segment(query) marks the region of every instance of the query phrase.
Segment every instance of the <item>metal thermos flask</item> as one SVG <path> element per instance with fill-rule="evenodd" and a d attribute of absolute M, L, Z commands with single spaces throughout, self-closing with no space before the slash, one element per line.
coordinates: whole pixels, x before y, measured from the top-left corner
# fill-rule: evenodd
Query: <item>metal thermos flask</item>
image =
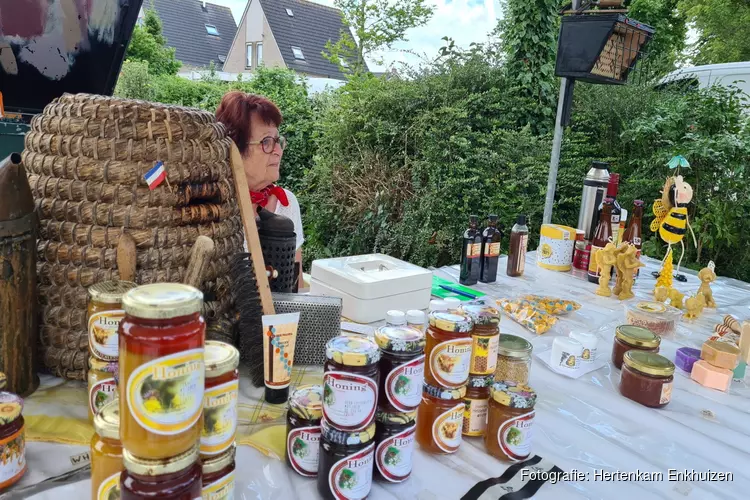
<path fill-rule="evenodd" d="M 593 161 L 591 167 L 584 180 L 581 204 L 577 228 L 583 230 L 587 241 L 592 239 L 598 220 L 598 208 L 606 195 L 607 187 L 610 175 L 609 172 L 609 164 L 605 162 Z"/>

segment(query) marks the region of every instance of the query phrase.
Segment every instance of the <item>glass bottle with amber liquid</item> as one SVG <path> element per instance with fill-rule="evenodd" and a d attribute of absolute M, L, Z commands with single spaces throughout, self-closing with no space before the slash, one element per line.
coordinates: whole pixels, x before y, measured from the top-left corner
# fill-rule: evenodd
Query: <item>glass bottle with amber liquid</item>
<path fill-rule="evenodd" d="M 459 283 L 463 285 L 473 285 L 477 283 L 480 274 L 481 262 L 482 232 L 478 229 L 478 216 L 471 214 L 469 226 L 464 233 L 460 265 L 460 276 Z"/>
<path fill-rule="evenodd" d="M 613 241 L 613 236 L 611 219 L 612 215 L 613 201 L 611 197 L 606 197 L 603 202 L 598 224 L 595 230 L 592 244 L 588 274 L 588 281 L 594 283 L 598 283 L 600 275 L 596 259 L 596 253 L 601 250 L 609 243 Z"/>
<path fill-rule="evenodd" d="M 512 228 L 510 235 L 510 239 L 507 263 L 506 274 L 511 277 L 517 277 L 522 276 L 524 272 L 528 241 L 529 229 L 527 225 L 526 215 L 521 214 Z"/>
<path fill-rule="evenodd" d="M 644 208 L 644 202 L 641 200 L 635 200 L 634 203 L 633 214 L 623 236 L 623 242 L 627 242 L 635 246 L 637 250 L 636 255 L 640 260 L 642 243 L 642 220 Z M 635 276 L 639 275 L 639 269 L 636 269 Z"/>
<path fill-rule="evenodd" d="M 485 283 L 492 283 L 496 281 L 499 256 L 501 252 L 501 241 L 502 233 L 497 227 L 498 216 L 493 214 L 488 216 L 488 225 L 484 230 L 482 234 L 482 245 L 481 268 L 479 281 Z"/>
<path fill-rule="evenodd" d="M 622 210 L 617 198 L 619 189 L 620 175 L 616 173 L 611 173 L 608 184 L 607 193 L 607 197 L 612 199 L 611 221 L 612 235 L 612 242 L 618 245 L 619 241 L 625 241 L 619 238 L 621 215 L 622 217 Z M 600 215 L 603 208 L 604 202 L 603 200 L 599 207 Z"/>

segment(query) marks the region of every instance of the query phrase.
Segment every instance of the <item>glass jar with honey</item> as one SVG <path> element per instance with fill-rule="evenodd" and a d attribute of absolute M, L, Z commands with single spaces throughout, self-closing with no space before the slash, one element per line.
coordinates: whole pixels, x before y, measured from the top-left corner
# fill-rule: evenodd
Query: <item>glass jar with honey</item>
<path fill-rule="evenodd" d="M 107 500 L 120 497 L 120 474 L 123 469 L 123 454 L 119 434 L 119 401 L 112 401 L 102 407 L 101 411 L 94 417 L 94 425 L 95 433 L 91 441 L 90 457 L 91 461 L 91 482 L 92 500 Z"/>
<path fill-rule="evenodd" d="M 151 284 L 130 290 L 123 298 L 125 316 L 120 325 L 119 397 L 120 401 L 121 439 L 124 448 L 134 456 L 146 460 L 162 460 L 189 452 L 201 436 L 205 371 L 204 352 L 205 321 L 201 315 L 202 295 L 199 290 L 183 284 Z"/>
<path fill-rule="evenodd" d="M 412 459 L 415 441 L 416 423 L 416 411 L 405 413 L 388 413 L 379 410 L 376 415 L 375 477 L 382 480 L 393 483 L 405 482 L 410 477 L 412 470 Z"/>
<path fill-rule="evenodd" d="M 320 446 L 323 390 L 320 385 L 304 385 L 299 387 L 291 393 L 288 403 L 287 420 L 286 462 L 296 472 L 305 477 L 316 477 L 318 472 L 319 450 Z"/>
<path fill-rule="evenodd" d="M 321 437 L 317 483 L 318 492 L 322 498 L 327 500 L 352 499 L 364 499 L 369 495 L 372 484 L 374 461 L 374 439 L 376 427 L 374 422 L 363 430 L 354 432 L 337 430 L 324 419 L 321 422 Z"/>
<path fill-rule="evenodd" d="M 89 347 L 92 355 L 102 361 L 118 361 L 119 344 L 118 337 L 118 326 L 124 315 L 122 307 L 122 297 L 128 291 L 136 287 L 135 283 L 123 281 L 106 281 L 91 285 L 88 289 L 89 298 L 87 319 Z"/>
<path fill-rule="evenodd" d="M 532 429 L 534 421 L 535 412 L 534 408 L 537 397 L 536 392 L 525 384 L 519 384 L 513 381 L 503 381 L 494 383 L 490 390 L 491 398 L 489 402 L 488 423 L 485 439 L 486 448 L 489 454 L 503 461 L 518 462 L 525 460 L 529 457 L 531 448 Z"/>
<path fill-rule="evenodd" d="M 94 417 L 100 411 L 103 406 L 116 399 L 118 394 L 117 382 L 118 372 L 118 363 L 114 362 L 102 361 L 92 356 L 89 359 L 89 368 L 87 376 L 88 381 L 89 421 L 93 424 Z"/>
<path fill-rule="evenodd" d="M 425 384 L 423 391 L 423 397 L 418 412 L 416 439 L 423 451 L 435 454 L 451 454 L 457 451 L 462 441 L 462 429 L 465 405 L 463 399 L 466 393 L 466 386 L 450 390 Z"/>
<path fill-rule="evenodd" d="M 625 353 L 631 350 L 637 350 L 647 352 L 658 353 L 660 348 L 661 337 L 650 330 L 642 327 L 631 325 L 623 325 L 616 327 L 611 359 L 616 368 L 621 369 L 623 364 L 623 357 Z"/>
<path fill-rule="evenodd" d="M 234 494 L 235 486 L 235 472 L 236 466 L 235 462 L 236 450 L 236 445 L 232 444 L 224 453 L 203 460 L 202 467 L 202 499 L 231 499 L 235 498 Z"/>
<path fill-rule="evenodd" d="M 472 319 L 474 327 L 471 333 L 472 343 L 472 351 L 469 371 L 471 375 L 487 375 L 494 374 L 497 363 L 498 351 L 500 314 L 497 309 L 482 302 L 473 302 L 462 306 L 461 312 Z"/>
<path fill-rule="evenodd" d="M 424 360 L 425 336 L 422 331 L 406 326 L 385 326 L 377 330 L 375 334 L 375 340 L 381 351 L 381 356 L 379 364 L 381 373 L 380 380 L 378 408 L 389 413 L 409 412 L 417 410 L 421 400 L 421 393 L 424 380 Z"/>
<path fill-rule="evenodd" d="M 136 457 L 126 449 L 123 450 L 123 462 L 125 469 L 120 475 L 121 500 L 181 499 L 200 499 L 202 495 L 202 467 L 199 458 L 199 448 L 197 444 L 193 448 L 174 457 L 163 459 L 147 459 Z"/>
<path fill-rule="evenodd" d="M 201 456 L 210 456 L 222 454 L 234 444 L 237 428 L 237 409 L 239 393 L 239 351 L 231 345 L 217 341 L 205 341 L 205 384 L 203 426 L 201 434 L 200 449 Z"/>
<path fill-rule="evenodd" d="M 494 382 L 494 375 L 485 375 L 483 376 L 470 376 L 469 381 L 464 399 L 465 408 L 462 431 L 463 435 L 472 437 L 483 436 L 486 430 L 489 400 L 490 396 L 490 388 Z"/>
<path fill-rule="evenodd" d="M 425 382 L 432 386 L 453 389 L 464 386 L 468 380 L 472 348 L 472 340 L 470 334 L 473 328 L 473 322 L 469 317 L 457 313 L 441 312 L 434 312 L 429 315 L 429 326 L 426 337 L 425 357 L 426 361 Z"/>
<path fill-rule="evenodd" d="M 25 455 L 25 421 L 22 414 L 23 406 L 23 398 L 13 393 L 2 391 L 0 395 L 0 446 L 3 452 L 3 459 L 0 465 L 0 491 L 18 482 L 23 476 L 28 468 Z"/>

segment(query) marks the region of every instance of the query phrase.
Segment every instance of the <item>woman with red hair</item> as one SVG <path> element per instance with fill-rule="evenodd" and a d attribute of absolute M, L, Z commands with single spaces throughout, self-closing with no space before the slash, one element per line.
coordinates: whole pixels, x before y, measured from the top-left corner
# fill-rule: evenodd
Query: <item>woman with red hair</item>
<path fill-rule="evenodd" d="M 282 121 L 282 114 L 276 105 L 265 97 L 233 90 L 224 96 L 216 112 L 217 121 L 223 123 L 229 136 L 236 144 L 241 154 L 253 205 L 262 207 L 274 213 L 285 216 L 293 221 L 296 235 L 296 261 L 301 264 L 301 249 L 304 239 L 299 202 L 292 192 L 276 185 L 280 175 L 280 163 L 287 144 L 286 138 L 280 135 L 278 128 Z"/>

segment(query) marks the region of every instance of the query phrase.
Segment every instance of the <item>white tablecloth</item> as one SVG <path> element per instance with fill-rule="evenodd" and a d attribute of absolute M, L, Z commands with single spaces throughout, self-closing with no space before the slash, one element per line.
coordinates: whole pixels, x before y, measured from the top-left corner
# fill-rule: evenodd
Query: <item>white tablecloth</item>
<path fill-rule="evenodd" d="M 746 381 L 735 381 L 728 393 L 705 389 L 677 369 L 671 403 L 661 410 L 647 408 L 621 396 L 618 391 L 619 371 L 609 364 L 576 380 L 552 372 L 535 357 L 529 384 L 538 392 L 532 452 L 566 471 L 577 470 L 588 475 L 588 481 L 544 483 L 535 499 L 663 499 L 750 499 L 750 393 Z M 508 278 L 504 273 L 505 263 L 502 259 L 497 283 L 476 288 L 497 297 L 526 293 L 544 294 L 573 299 L 584 305 L 579 311 L 562 319 L 551 331 L 541 336 L 532 335 L 509 318 L 502 318 L 501 331 L 526 336 L 538 352 L 551 345 L 552 337 L 574 330 L 595 332 L 601 337 L 600 354 L 609 357 L 615 327 L 624 322 L 624 306 L 619 300 L 595 296 L 595 286 L 568 273 L 557 273 L 536 268 L 533 252 L 529 255 L 524 277 Z M 416 450 L 412 477 L 401 485 L 374 484 L 370 499 L 458 499 L 479 481 L 500 476 L 509 465 L 486 455 L 482 439 L 466 439 L 457 453 L 449 456 L 432 456 Z M 307 480 L 291 472 L 281 460 L 267 457 L 252 448 L 240 447 L 238 454 L 238 499 L 267 499 L 318 498 L 314 480 Z M 678 346 L 699 346 L 726 313 L 750 320 L 750 284 L 721 277 L 713 287 L 719 310 L 709 310 L 695 323 L 681 323 L 675 336 L 662 342 L 661 353 L 672 359 Z M 68 456 L 83 452 L 85 448 L 29 442 L 27 454 L 30 470 L 22 483 L 28 485 L 71 468 Z M 669 470 L 731 472 L 733 481 L 669 481 Z M 34 500 L 89 497 L 89 481 L 82 481 L 35 496 Z M 630 480 L 602 481 L 596 474 L 600 472 L 642 473 L 663 472 L 662 481 Z M 655 282 L 650 273 L 659 263 L 646 258 L 647 265 L 636 284 L 637 300 L 648 299 Z M 698 289 L 699 282 L 692 272 L 687 283 L 674 282 L 686 295 Z M 457 277 L 456 268 L 443 268 L 434 272 L 441 277 Z M 259 390 L 244 382 L 242 392 L 257 397 Z"/>

